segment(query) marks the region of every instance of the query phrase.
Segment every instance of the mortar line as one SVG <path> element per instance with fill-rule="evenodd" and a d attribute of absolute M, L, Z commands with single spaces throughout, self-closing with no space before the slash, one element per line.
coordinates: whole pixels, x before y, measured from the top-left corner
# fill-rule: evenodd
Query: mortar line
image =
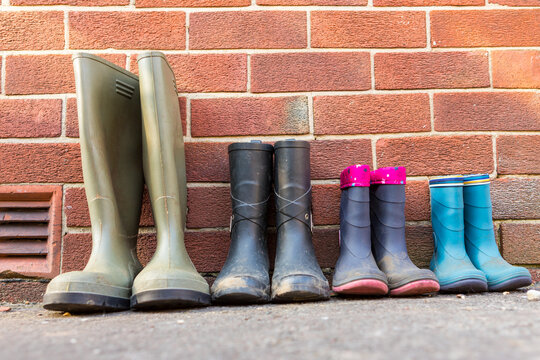
<path fill-rule="evenodd" d="M 191 134 L 192 129 L 191 122 L 191 99 L 188 97 L 186 97 L 186 134 L 184 138 L 188 141 L 192 139 Z"/>
<path fill-rule="evenodd" d="M 494 166 L 493 169 L 493 173 L 494 177 L 496 177 L 498 172 L 497 150 L 496 142 L 498 137 L 496 134 L 495 134 L 493 134 L 492 137 L 492 149 Z"/>
<path fill-rule="evenodd" d="M 431 52 L 432 48 L 431 37 L 431 32 L 430 15 L 431 9 L 427 9 L 429 10 L 426 10 L 426 15 L 425 19 L 426 23 L 426 35 L 427 39 L 426 44 L 426 49 L 430 50 Z"/>
<path fill-rule="evenodd" d="M 65 42 L 64 46 L 64 50 L 68 50 L 69 48 L 69 15 L 68 11 L 64 11 L 63 23 L 64 25 L 64 42 Z"/>
<path fill-rule="evenodd" d="M 314 98 L 312 94 L 311 94 L 307 96 L 308 106 L 308 119 L 309 133 L 312 135 L 313 139 L 316 139 L 315 135 L 314 124 Z"/>
<path fill-rule="evenodd" d="M 308 10 L 306 12 L 306 29 L 307 33 L 306 37 L 307 45 L 307 49 L 311 49 L 311 12 L 312 11 Z"/>
<path fill-rule="evenodd" d="M 434 95 L 433 91 L 429 91 L 428 94 L 429 98 L 430 116 L 431 133 L 435 134 L 435 123 L 434 104 Z"/>
<path fill-rule="evenodd" d="M 5 96 L 6 95 L 6 91 L 5 87 L 6 83 L 6 60 L 7 56 L 4 54 L 2 55 L 1 64 L 1 75 L 0 73 L 1 81 L 0 88 L 1 94 Z"/>
<path fill-rule="evenodd" d="M 378 140 L 379 139 L 375 137 L 371 139 L 371 145 L 372 159 L 372 163 L 373 169 L 377 169 L 377 161 L 376 144 Z"/>
<path fill-rule="evenodd" d="M 185 14 L 185 48 L 188 53 L 190 49 L 189 44 L 189 28 L 191 12 L 190 11 L 186 11 Z"/>
<path fill-rule="evenodd" d="M 127 54 L 126 56 L 125 69 L 129 71 L 130 71 L 130 67 L 131 59 L 132 55 L 131 54 Z"/>
<path fill-rule="evenodd" d="M 66 131 L 67 123 L 66 125 L 67 119 L 67 96 L 63 96 L 65 97 L 62 100 L 61 119 L 61 136 L 59 137 L 66 137 Z"/>

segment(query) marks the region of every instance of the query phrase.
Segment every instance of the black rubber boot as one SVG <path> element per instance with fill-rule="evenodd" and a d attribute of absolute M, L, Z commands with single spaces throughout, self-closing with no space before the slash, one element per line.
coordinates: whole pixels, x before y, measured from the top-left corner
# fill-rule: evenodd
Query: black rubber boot
<path fill-rule="evenodd" d="M 276 220 L 277 238 L 275 266 L 272 281 L 272 300 L 277 302 L 325 300 L 329 298 L 329 285 L 321 270 L 316 258 L 312 241 L 311 185 L 310 176 L 310 144 L 305 141 L 286 140 L 276 142 L 274 146 L 275 152 L 275 163 L 274 190 L 276 201 Z"/>
<path fill-rule="evenodd" d="M 259 142 L 235 143 L 228 146 L 231 183 L 232 213 L 231 222 L 231 242 L 227 259 L 224 266 L 212 286 L 212 298 L 215 302 L 225 304 L 239 304 L 264 303 L 270 301 L 269 263 L 266 237 L 267 219 L 267 206 L 271 190 L 272 176 L 272 166 L 273 146 Z"/>
<path fill-rule="evenodd" d="M 369 195 L 370 175 L 370 169 L 368 165 L 352 165 L 343 170 L 341 174 L 341 190 L 342 188 L 340 211 L 340 254 L 334 272 L 332 286 L 333 291 L 339 294 L 352 295 L 384 295 L 388 293 L 388 289 L 386 275 L 378 268 L 372 253 L 371 239 Z"/>
<path fill-rule="evenodd" d="M 371 172 L 370 203 L 372 247 L 378 266 L 387 276 L 391 296 L 410 296 L 439 291 L 439 284 L 434 273 L 426 269 L 420 269 L 413 264 L 408 255 L 405 236 L 405 191 L 406 173 L 404 167 L 388 167 Z"/>

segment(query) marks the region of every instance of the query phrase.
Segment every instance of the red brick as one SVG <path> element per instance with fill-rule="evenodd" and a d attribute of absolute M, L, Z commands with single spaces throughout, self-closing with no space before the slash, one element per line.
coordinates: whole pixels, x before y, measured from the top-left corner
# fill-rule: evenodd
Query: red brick
<path fill-rule="evenodd" d="M 10 0 L 10 5 L 24 5 L 28 6 L 31 5 L 59 5 L 82 6 L 103 6 L 124 5 L 128 5 L 130 0 Z"/>
<path fill-rule="evenodd" d="M 185 12 L 90 12 L 69 12 L 69 46 L 73 49 L 105 49 L 109 48 L 126 49 L 185 49 Z M 114 28 L 118 31 L 110 31 Z"/>
<path fill-rule="evenodd" d="M 35 303 L 41 302 L 47 286 L 47 282 L 37 281 L 33 281 L 10 281 L 8 282 L 0 281 L 0 303 L 4 302 L 11 303 L 23 303 L 27 301 Z"/>
<path fill-rule="evenodd" d="M 311 142 L 311 179 L 339 179 L 341 171 L 346 167 L 355 164 L 367 164 L 372 166 L 371 140 L 367 139 L 357 139 L 353 140 L 320 140 Z"/>
<path fill-rule="evenodd" d="M 431 39 L 433 47 L 473 47 L 496 46 L 537 46 L 540 42 L 540 10 L 508 10 L 452 10 L 432 11 L 430 15 L 431 21 Z"/>
<path fill-rule="evenodd" d="M 192 182 L 199 181 L 206 181 L 223 182 L 229 181 L 228 151 L 227 148 L 230 143 L 201 142 L 185 143 L 186 155 L 186 167 L 187 179 Z"/>
<path fill-rule="evenodd" d="M 6 143 L 0 145 L 0 183 L 63 183 L 82 182 L 82 176 L 79 145 L 71 143 L 43 144 L 16 144 Z"/>
<path fill-rule="evenodd" d="M 373 5 L 376 6 L 465 6 L 463 5 L 472 6 L 485 5 L 485 0 L 373 0 Z"/>
<path fill-rule="evenodd" d="M 204 92 L 241 92 L 247 90 L 247 56 L 244 54 L 177 54 L 166 56 L 175 73 L 178 91 L 181 93 Z M 132 58 L 131 71 L 138 73 L 136 60 Z"/>
<path fill-rule="evenodd" d="M 45 11 L 33 12 L 29 11 L 11 12 L 4 11 L 0 13 L 0 50 L 34 50 L 63 49 L 65 41 L 64 36 L 64 17 L 63 12 L 57 11 Z"/>
<path fill-rule="evenodd" d="M 160 1 L 152 0 L 136 0 L 135 4 L 137 8 L 138 7 L 205 7 L 219 7 L 248 6 L 251 4 L 251 0 L 158 0 Z"/>
<path fill-rule="evenodd" d="M 348 53 L 293 53 L 271 54 L 256 54 L 251 56 L 251 91 L 256 92 L 310 91 L 341 90 L 365 90 L 371 88 L 370 71 L 370 59 L 368 53 Z"/>
<path fill-rule="evenodd" d="M 189 49 L 230 49 L 253 48 L 265 49 L 288 48 L 305 48 L 307 44 L 306 13 L 295 11 L 249 11 L 243 12 L 236 11 L 232 12 L 199 12 L 190 14 L 189 35 Z"/>
<path fill-rule="evenodd" d="M 389 94 L 387 95 L 361 95 L 339 96 L 318 96 L 314 98 L 314 128 L 315 134 L 356 134 L 379 133 L 410 132 L 431 131 L 429 98 L 427 94 Z"/>
<path fill-rule="evenodd" d="M 375 53 L 375 80 L 377 89 L 415 89 L 438 88 L 467 88 L 486 87 L 490 86 L 488 67 L 488 53 L 484 51 L 473 51 L 469 52 L 429 52 L 407 53 Z"/>
<path fill-rule="evenodd" d="M 368 1 L 366 0 L 257 0 L 257 5 L 274 5 L 297 6 L 303 6 L 318 5 L 323 6 L 327 5 L 332 6 L 341 6 L 343 5 L 348 6 L 352 6 L 356 5 L 363 6 L 367 5 Z"/>
<path fill-rule="evenodd" d="M 190 187 L 188 190 L 188 206 L 189 210 L 187 216 L 187 228 L 193 228 L 222 227 L 228 227 L 231 213 L 230 190 L 229 186 L 205 186 L 203 187 Z"/>
<path fill-rule="evenodd" d="M 540 88 L 540 51 L 536 50 L 511 50 L 507 51 L 492 51 L 493 86 L 497 88 Z"/>
<path fill-rule="evenodd" d="M 75 93 L 74 77 L 72 61 L 70 55 L 23 55 L 19 56 L 6 56 L 6 82 L 5 89 L 7 95 L 24 94 L 42 94 L 65 93 Z M 115 54 L 113 55 L 99 55 L 123 68 L 125 65 L 125 55 L 121 54 Z"/>
<path fill-rule="evenodd" d="M 534 223 L 501 223 L 501 231 L 503 246 L 503 255 L 506 260 L 513 264 L 536 264 L 540 263 L 540 224 Z"/>
<path fill-rule="evenodd" d="M 424 268 L 428 268 L 434 249 L 432 235 L 432 229 L 430 225 L 425 225 L 415 224 L 415 225 L 406 225 L 406 238 L 408 254 L 415 265 Z"/>
<path fill-rule="evenodd" d="M 430 201 L 429 186 L 427 181 L 415 180 L 407 180 L 405 190 L 406 194 L 405 215 L 407 221 L 415 221 L 430 220 Z"/>
<path fill-rule="evenodd" d="M 191 130 L 192 136 L 219 136 L 291 134 L 305 134 L 309 132 L 308 103 L 306 96 L 299 97 L 228 98 L 214 99 L 195 99 L 191 101 Z"/>
<path fill-rule="evenodd" d="M 67 98 L 66 119 L 66 136 L 68 137 L 79 138 L 78 118 L 76 98 Z M 186 134 L 186 127 L 187 129 L 186 120 L 186 109 L 187 97 L 179 97 L 179 104 L 182 122 L 182 126 L 184 137 Z"/>
<path fill-rule="evenodd" d="M 531 135 L 529 136 L 500 136 L 496 138 L 497 148 L 497 170 L 499 174 L 540 174 L 540 158 L 539 154 L 540 146 L 540 135 Z M 540 112 L 537 115 L 537 123 L 540 118 Z"/>
<path fill-rule="evenodd" d="M 491 182 L 491 193 L 493 209 L 493 219 L 540 219 L 540 178 L 499 178 Z"/>
<path fill-rule="evenodd" d="M 540 6 L 540 0 L 489 0 L 489 3 L 502 5 L 511 6 Z"/>
<path fill-rule="evenodd" d="M 0 100 L 0 138 L 55 137 L 61 135 L 62 107 L 62 100 L 45 99 L 41 100 L 35 99 L 16 100 L 12 99 Z"/>
<path fill-rule="evenodd" d="M 311 46 L 315 48 L 403 48 L 426 47 L 426 34 L 425 13 L 417 11 L 397 11 L 393 12 L 385 11 L 316 11 L 311 13 Z"/>
<path fill-rule="evenodd" d="M 312 190 L 313 219 L 314 225 L 339 225 L 340 221 L 340 204 L 341 192 L 339 184 L 322 184 L 318 185 L 313 185 Z"/>
<path fill-rule="evenodd" d="M 467 131 L 490 130 L 510 131 L 515 130 L 540 130 L 540 94 L 529 92 L 483 92 L 461 93 L 440 93 L 434 95 L 435 131 Z"/>
<path fill-rule="evenodd" d="M 414 137 L 381 139 L 377 141 L 377 163 L 379 167 L 392 166 L 406 166 L 408 175 L 443 175 L 459 173 L 472 173 L 491 172 L 493 168 L 492 141 L 490 136 L 431 136 L 427 137 Z"/>

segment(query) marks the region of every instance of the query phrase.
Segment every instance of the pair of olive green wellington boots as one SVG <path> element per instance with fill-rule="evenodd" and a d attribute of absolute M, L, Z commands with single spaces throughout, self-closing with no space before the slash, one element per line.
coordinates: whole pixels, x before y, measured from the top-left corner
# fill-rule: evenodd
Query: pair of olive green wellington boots
<path fill-rule="evenodd" d="M 196 270 L 187 254 L 184 242 L 184 232 L 187 207 L 187 192 L 183 136 L 175 77 L 164 55 L 157 52 L 150 52 L 138 56 L 139 77 L 99 57 L 88 54 L 78 54 L 73 57 L 75 74 L 83 174 L 92 227 L 92 251 L 85 270 L 63 273 L 49 283 L 44 298 L 44 308 L 51 310 L 77 312 L 110 311 L 133 309 L 162 309 L 208 305 L 211 299 L 207 282 Z M 151 261 L 143 268 L 137 257 L 136 248 L 143 188 L 145 181 L 148 187 L 157 234 L 157 248 Z"/>

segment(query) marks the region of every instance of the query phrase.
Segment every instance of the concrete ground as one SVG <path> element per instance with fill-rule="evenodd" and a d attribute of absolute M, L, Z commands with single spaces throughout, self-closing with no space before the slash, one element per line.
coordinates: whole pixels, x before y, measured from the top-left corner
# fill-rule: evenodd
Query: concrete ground
<path fill-rule="evenodd" d="M 236 307 L 212 307 L 181 311 L 144 313 L 131 311 L 108 314 L 70 316 L 43 310 L 39 304 L 9 305 L 13 310 L 0 313 L 0 360 L 48 358 L 53 359 L 243 359 L 518 359 L 540 359 L 540 301 L 532 302 L 527 300 L 525 292 L 519 291 L 506 294 L 498 293 L 467 295 L 463 298 L 451 295 L 397 299 L 393 298 L 371 299 L 333 299 L 328 302 Z"/>

